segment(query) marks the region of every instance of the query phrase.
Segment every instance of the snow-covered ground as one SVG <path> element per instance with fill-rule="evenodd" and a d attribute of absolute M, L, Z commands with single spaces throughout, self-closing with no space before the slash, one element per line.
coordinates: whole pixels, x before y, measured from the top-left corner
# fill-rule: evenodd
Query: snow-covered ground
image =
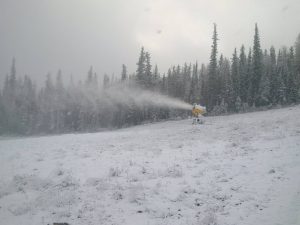
<path fill-rule="evenodd" d="M 205 118 L 206 123 L 202 125 L 192 125 L 190 120 L 164 122 L 155 124 L 145 125 L 115 131 L 89 134 L 72 134 L 56 136 L 0 140 L 0 224 L 13 225 L 51 224 L 55 222 L 65 222 L 82 225 L 95 224 L 150 225 L 154 224 L 185 225 L 193 224 L 198 225 L 287 225 L 300 224 L 300 105 L 290 108 L 227 116 Z"/>

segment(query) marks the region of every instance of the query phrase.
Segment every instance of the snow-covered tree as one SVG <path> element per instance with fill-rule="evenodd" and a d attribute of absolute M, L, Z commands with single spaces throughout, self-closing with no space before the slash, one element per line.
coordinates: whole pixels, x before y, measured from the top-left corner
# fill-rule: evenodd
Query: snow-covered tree
<path fill-rule="evenodd" d="M 257 101 L 258 101 L 259 93 L 259 88 L 262 75 L 262 69 L 263 71 L 262 64 L 262 53 L 260 44 L 260 40 L 258 28 L 257 24 L 255 24 L 254 44 L 253 47 L 253 64 L 252 62 L 253 68 L 253 72 L 251 81 L 250 92 L 250 104 L 254 104 L 259 105 Z"/>
<path fill-rule="evenodd" d="M 218 37 L 217 32 L 217 26 L 218 25 L 214 24 L 213 37 L 212 36 L 213 43 L 211 47 L 211 51 L 210 62 L 208 72 L 208 103 L 207 108 L 209 111 L 212 110 L 214 105 L 217 105 L 218 98 L 217 81 L 217 55 L 218 51 L 217 46 Z"/>
<path fill-rule="evenodd" d="M 125 65 L 123 63 L 122 67 L 121 78 L 122 81 L 125 81 L 127 78 L 127 69 Z"/>
<path fill-rule="evenodd" d="M 236 49 L 235 49 L 233 54 L 231 68 L 231 76 L 233 88 L 234 96 L 235 99 L 240 96 L 240 79 L 239 62 Z"/>
<path fill-rule="evenodd" d="M 240 50 L 239 61 L 239 74 L 240 80 L 239 95 L 241 99 L 242 102 L 247 102 L 247 97 L 249 86 L 249 79 L 247 71 L 247 59 L 244 46 L 243 44 Z"/>

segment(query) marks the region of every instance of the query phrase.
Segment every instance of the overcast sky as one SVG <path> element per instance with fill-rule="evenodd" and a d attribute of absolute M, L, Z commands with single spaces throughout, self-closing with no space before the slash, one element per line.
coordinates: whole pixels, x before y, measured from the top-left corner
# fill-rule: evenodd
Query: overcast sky
<path fill-rule="evenodd" d="M 141 45 L 151 53 L 153 64 L 157 63 L 160 71 L 164 72 L 171 65 L 193 62 L 207 63 L 209 59 L 213 22 L 217 23 L 219 38 L 219 51 L 230 57 L 235 47 L 239 47 L 244 43 L 247 49 L 253 43 L 254 23 L 258 23 L 263 48 L 268 48 L 272 45 L 278 48 L 284 45 L 293 45 L 300 30 L 300 0 L 294 0 L 0 0 L 0 76 L 4 77 L 9 71 L 12 57 L 16 58 L 18 75 L 28 74 L 43 81 L 47 72 L 55 74 L 60 67 L 66 77 L 72 74 L 77 78 L 86 76 L 89 66 L 93 65 L 97 73 L 119 74 L 123 63 L 127 65 L 129 72 L 135 72 L 136 64 Z"/>

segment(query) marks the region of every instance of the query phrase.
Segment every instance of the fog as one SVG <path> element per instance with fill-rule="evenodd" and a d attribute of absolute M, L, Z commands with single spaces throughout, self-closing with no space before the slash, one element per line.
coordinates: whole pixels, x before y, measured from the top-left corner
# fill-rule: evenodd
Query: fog
<path fill-rule="evenodd" d="M 38 81 L 44 81 L 46 72 L 55 73 L 58 69 L 62 70 L 65 77 L 71 74 L 76 78 L 81 79 L 85 76 L 89 67 L 93 65 L 97 73 L 101 75 L 105 73 L 119 75 L 123 63 L 127 65 L 129 73 L 135 71 L 140 47 L 144 46 L 151 53 L 153 65 L 157 63 L 161 72 L 166 71 L 169 66 L 186 62 L 194 62 L 207 63 L 210 52 L 212 29 L 212 24 L 217 22 L 219 37 L 219 51 L 230 57 L 234 48 L 244 44 L 248 48 L 253 43 L 254 23 L 258 23 L 261 36 L 262 48 L 268 48 L 272 45 L 279 48 L 283 45 L 293 45 L 300 28 L 300 0 L 247 0 L 243 1 L 235 0 L 212 1 L 196 0 L 183 1 L 177 0 L 130 0 L 126 1 L 120 0 L 107 1 L 101 0 L 28 0 L 24 1 L 16 0 L 0 0 L 0 27 L 1 31 L 0 54 L 0 77 L 3 78 L 9 71 L 12 57 L 16 57 L 18 75 L 28 74 Z"/>

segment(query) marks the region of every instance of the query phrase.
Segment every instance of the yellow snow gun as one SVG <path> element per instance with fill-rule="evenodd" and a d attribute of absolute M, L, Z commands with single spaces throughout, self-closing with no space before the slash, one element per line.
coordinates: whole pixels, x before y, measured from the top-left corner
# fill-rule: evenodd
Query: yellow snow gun
<path fill-rule="evenodd" d="M 204 107 L 200 105 L 194 104 L 192 109 L 192 113 L 193 117 L 198 117 L 205 114 L 206 112 L 206 107 Z"/>

